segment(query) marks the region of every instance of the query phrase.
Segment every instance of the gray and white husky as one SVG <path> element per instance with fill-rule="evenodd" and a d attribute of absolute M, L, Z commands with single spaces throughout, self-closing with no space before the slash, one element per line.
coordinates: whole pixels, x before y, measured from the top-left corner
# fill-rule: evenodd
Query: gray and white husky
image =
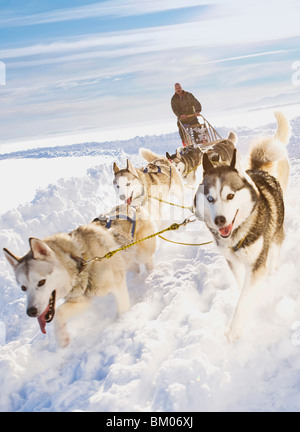
<path fill-rule="evenodd" d="M 27 297 L 27 312 L 28 316 L 37 318 L 42 332 L 45 333 L 46 324 L 52 321 L 55 315 L 55 331 L 58 342 L 63 347 L 69 343 L 69 337 L 66 327 L 67 320 L 76 315 L 85 311 L 90 304 L 93 297 L 106 295 L 112 293 L 115 297 L 119 313 L 127 311 L 130 305 L 126 280 L 126 272 L 132 268 L 137 263 L 144 263 L 150 270 L 152 266 L 152 257 L 156 249 L 156 239 L 151 239 L 115 254 L 111 258 L 92 262 L 84 265 L 86 261 L 96 257 L 102 257 L 108 252 L 116 249 L 132 241 L 131 228 L 127 226 L 126 221 L 120 221 L 120 225 L 108 229 L 95 222 L 81 226 L 69 234 L 63 233 L 54 234 L 42 240 L 34 238 L 29 238 L 30 250 L 22 258 L 18 257 L 8 250 L 4 249 L 5 256 L 13 268 L 17 282 Z M 153 233 L 153 228 L 138 212 L 136 219 L 135 237 L 141 239 L 145 234 Z M 56 310 L 57 302 L 62 299 L 66 301 Z"/>
<path fill-rule="evenodd" d="M 241 293 L 227 336 L 230 341 L 237 339 L 242 333 L 249 312 L 259 291 L 260 284 L 269 271 L 275 270 L 278 263 L 280 247 L 284 238 L 284 210 L 283 193 L 286 189 L 289 175 L 289 165 L 286 147 L 290 135 L 289 122 L 281 112 L 275 112 L 278 125 L 277 131 L 274 137 L 263 137 L 256 140 L 249 146 L 248 169 L 244 173 L 237 168 L 235 152 L 229 166 L 222 165 L 215 168 L 204 153 L 203 162 L 204 178 L 195 195 L 194 202 L 197 217 L 205 222 L 212 234 L 219 250 L 225 257 L 235 277 Z"/>
<path fill-rule="evenodd" d="M 230 132 L 227 139 L 220 140 L 209 146 L 201 148 L 201 146 L 187 146 L 176 149 L 176 153 L 171 155 L 167 151 L 166 156 L 175 166 L 181 175 L 183 180 L 189 185 L 194 184 L 196 180 L 196 176 L 197 168 L 201 165 L 204 152 L 207 153 L 209 160 L 215 165 L 222 163 L 230 163 L 238 138 L 234 132 Z"/>
<path fill-rule="evenodd" d="M 148 149 L 140 148 L 139 151 L 140 156 L 148 162 L 146 168 L 134 168 L 128 159 L 126 168 L 120 169 L 115 162 L 113 166 L 114 176 L 113 184 L 118 195 L 121 200 L 130 205 L 143 205 L 150 217 L 156 221 L 158 225 L 162 217 L 162 200 L 168 200 L 172 194 L 181 202 L 183 202 L 183 185 L 181 177 L 173 164 L 166 158 L 158 155 Z"/>

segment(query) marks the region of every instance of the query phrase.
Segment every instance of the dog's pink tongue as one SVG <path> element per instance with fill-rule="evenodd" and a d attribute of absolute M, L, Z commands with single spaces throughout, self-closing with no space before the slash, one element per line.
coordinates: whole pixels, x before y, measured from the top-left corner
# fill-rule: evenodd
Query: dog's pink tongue
<path fill-rule="evenodd" d="M 45 311 L 44 311 L 42 315 L 41 315 L 37 318 L 40 326 L 40 328 L 43 334 L 46 334 L 46 329 L 45 331 L 46 323 L 45 317 L 49 309 L 49 306 L 48 306 Z"/>
<path fill-rule="evenodd" d="M 230 234 L 232 230 L 233 225 L 232 223 L 226 227 L 220 228 L 219 227 L 219 231 L 221 235 L 221 236 L 226 237 Z"/>

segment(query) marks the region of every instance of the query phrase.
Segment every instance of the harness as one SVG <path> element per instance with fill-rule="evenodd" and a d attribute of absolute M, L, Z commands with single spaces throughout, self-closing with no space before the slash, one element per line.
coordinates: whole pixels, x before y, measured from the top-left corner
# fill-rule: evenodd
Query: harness
<path fill-rule="evenodd" d="M 161 171 L 161 167 L 154 164 L 150 164 L 152 165 L 156 167 L 157 167 L 157 171 L 154 173 L 159 174 L 163 173 Z M 149 167 L 149 166 L 145 168 L 144 168 L 143 172 L 145 173 L 149 173 Z M 153 173 L 151 170 L 150 172 Z"/>
<path fill-rule="evenodd" d="M 169 169 L 169 174 L 162 172 L 162 167 L 158 165 L 157 165 L 154 163 L 149 163 L 142 171 L 143 173 L 148 174 L 157 174 L 168 175 L 169 177 L 169 183 L 171 187 L 172 173 L 172 167 L 170 164 Z M 164 168 L 167 170 L 168 167 L 164 166 L 163 167 Z M 158 169 L 156 170 L 154 172 L 154 169 Z"/>
<path fill-rule="evenodd" d="M 143 173 L 148 174 L 165 174 L 162 171 L 162 167 L 154 163 L 150 163 L 143 169 Z M 169 170 L 169 176 L 171 182 L 172 167 L 170 165 Z M 158 169 L 156 171 L 152 171 L 153 168 L 154 170 L 154 167 Z M 166 166 L 165 168 L 167 168 Z"/>
<path fill-rule="evenodd" d="M 134 214 L 134 218 L 133 219 L 131 218 L 127 215 L 118 214 L 115 218 L 109 218 L 106 223 L 105 228 L 109 229 L 111 226 L 112 221 L 117 219 L 121 219 L 129 221 L 132 225 L 131 233 L 132 237 L 133 238 L 134 238 L 136 226 L 136 222 L 135 211 L 132 213 Z"/>
<path fill-rule="evenodd" d="M 132 225 L 131 232 L 132 239 L 134 239 L 136 227 L 136 208 L 132 207 L 133 211 L 133 218 L 129 217 L 128 215 L 118 214 L 108 217 L 107 215 L 101 216 L 101 215 L 93 220 L 93 222 L 95 221 L 106 222 L 105 226 L 106 230 L 111 228 L 112 221 L 120 219 L 129 221 Z"/>

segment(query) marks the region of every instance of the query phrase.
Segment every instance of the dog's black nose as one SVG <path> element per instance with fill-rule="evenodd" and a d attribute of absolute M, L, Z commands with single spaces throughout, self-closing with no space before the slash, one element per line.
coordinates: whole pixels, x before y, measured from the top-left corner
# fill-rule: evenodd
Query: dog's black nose
<path fill-rule="evenodd" d="M 31 307 L 27 309 L 27 315 L 31 317 L 36 317 L 38 315 L 38 311 L 36 307 Z"/>
<path fill-rule="evenodd" d="M 217 226 L 222 227 L 224 224 L 225 226 L 226 220 L 227 219 L 223 216 L 217 216 L 214 221 Z"/>

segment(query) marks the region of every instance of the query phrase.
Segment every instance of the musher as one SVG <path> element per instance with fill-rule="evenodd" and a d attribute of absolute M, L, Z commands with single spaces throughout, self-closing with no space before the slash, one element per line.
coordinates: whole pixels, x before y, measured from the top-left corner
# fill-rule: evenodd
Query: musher
<path fill-rule="evenodd" d="M 176 82 L 175 87 L 175 92 L 171 100 L 171 105 L 172 109 L 178 120 L 177 125 L 179 130 L 179 134 L 182 141 L 183 146 L 188 145 L 185 138 L 185 132 L 182 127 L 180 121 L 184 127 L 190 126 L 193 127 L 200 127 L 197 117 L 200 113 L 202 108 L 200 103 L 193 95 L 193 94 L 183 90 L 180 84 Z"/>

